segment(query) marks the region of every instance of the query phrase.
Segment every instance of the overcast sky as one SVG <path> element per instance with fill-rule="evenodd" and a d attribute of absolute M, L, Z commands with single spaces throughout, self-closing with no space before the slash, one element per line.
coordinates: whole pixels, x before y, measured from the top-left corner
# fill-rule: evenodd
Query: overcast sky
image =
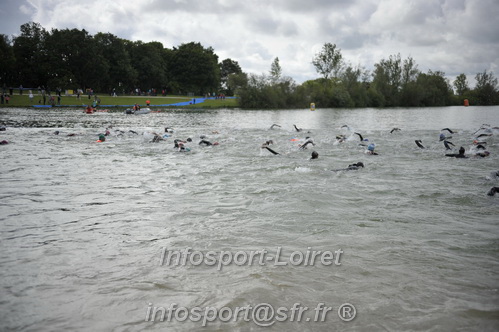
<path fill-rule="evenodd" d="M 259 74 L 268 73 L 273 60 L 278 56 L 284 76 L 290 76 L 298 83 L 320 77 L 311 63 L 312 59 L 325 43 L 336 44 L 347 62 L 372 70 L 375 63 L 399 52 L 403 60 L 412 56 L 421 71 L 443 71 L 451 81 L 460 73 L 465 73 L 473 88 L 475 74 L 487 70 L 499 78 L 499 0 L 243 0 L 83 0 L 0 0 L 0 33 L 11 36 L 20 34 L 20 25 L 31 21 L 40 23 L 46 30 L 72 28 L 84 29 L 93 35 L 99 32 L 108 32 L 125 39 L 144 42 L 159 41 L 167 48 L 177 47 L 183 43 L 200 42 L 203 47 L 212 47 L 221 61 L 227 58 L 237 61 L 244 72 Z"/>

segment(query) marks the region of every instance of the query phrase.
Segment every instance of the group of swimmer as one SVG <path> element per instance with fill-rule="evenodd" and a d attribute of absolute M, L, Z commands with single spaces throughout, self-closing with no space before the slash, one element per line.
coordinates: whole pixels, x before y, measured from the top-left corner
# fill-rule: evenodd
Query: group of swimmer
<path fill-rule="evenodd" d="M 484 158 L 490 156 L 490 152 L 486 150 L 487 142 L 483 139 L 494 135 L 492 130 L 499 130 L 499 127 L 492 127 L 487 124 L 483 124 L 478 130 L 473 133 L 474 137 L 471 150 L 467 156 L 465 147 L 461 146 L 457 153 L 446 153 L 445 157 L 464 158 L 474 157 L 477 158 Z M 335 144 L 340 144 L 353 139 L 354 135 L 358 137 L 359 141 L 358 145 L 364 147 L 366 155 L 379 155 L 375 150 L 375 144 L 371 142 L 360 133 L 352 130 L 348 125 L 344 125 L 340 128 L 353 132 L 349 137 L 343 134 L 337 135 Z M 451 142 L 452 136 L 446 136 L 446 131 L 451 135 L 458 133 L 450 128 L 443 128 L 440 132 L 438 140 L 443 143 L 446 151 L 452 150 L 455 145 Z M 156 132 L 147 132 L 152 135 L 151 142 L 157 143 L 165 140 L 173 135 L 174 129 L 165 126 L 163 135 Z M 187 145 L 193 141 L 189 136 L 187 139 L 173 139 L 173 148 L 179 152 L 188 152 L 191 150 Z M 305 150 L 309 147 L 314 147 L 317 145 L 309 135 L 297 145 L 299 150 Z M 331 171 L 345 171 L 358 170 L 365 167 L 364 163 L 359 161 L 344 168 L 334 169 Z M 198 145 L 203 146 L 216 146 L 221 144 L 217 141 L 213 142 L 209 141 L 205 135 L 200 135 Z M 265 149 L 274 155 L 281 155 L 271 147 L 275 142 L 270 139 L 261 144 L 261 149 Z M 111 135 L 112 126 L 108 126 L 104 133 L 99 133 L 97 143 L 105 142 L 107 136 Z M 130 130 L 127 132 L 118 129 L 114 131 L 118 137 L 127 133 L 138 135 L 136 131 Z M 486 195 L 493 196 L 499 192 L 499 187 L 492 187 Z M 428 149 L 420 139 L 414 141 L 420 149 Z M 319 158 L 319 153 L 314 150 L 311 154 L 310 160 L 314 160 Z M 490 173 L 492 179 L 499 179 L 499 171 Z M 293 123 L 293 127 L 296 132 L 304 132 L 304 130 Z M 401 131 L 401 128 L 394 128 L 390 130 L 390 134 Z M 281 128 L 280 124 L 272 124 L 269 129 Z M 4 145 L 9 143 L 7 140 L 1 140 L 0 145 Z M 5 131 L 7 127 L 1 126 L 0 131 Z M 58 136 L 61 132 L 57 130 L 53 134 Z M 75 133 L 69 133 L 65 136 L 75 136 Z M 218 131 L 212 131 L 212 134 L 218 134 Z M 312 132 L 306 131 L 307 135 Z M 291 139 L 294 141 L 299 139 Z"/>
<path fill-rule="evenodd" d="M 481 139 L 479 138 L 492 136 L 492 129 L 499 129 L 499 127 L 494 127 L 490 128 L 489 129 L 490 125 L 485 124 L 480 127 L 474 134 L 481 130 L 485 130 L 489 132 L 483 133 L 478 135 L 473 141 L 473 150 L 476 151 L 470 155 L 476 157 L 480 157 L 484 158 L 490 156 L 490 152 L 486 150 L 486 146 L 487 142 L 478 140 Z M 442 131 L 447 131 L 451 134 L 457 133 L 448 128 L 443 128 L 439 136 L 439 141 L 443 143 L 446 150 L 452 150 L 455 146 L 450 140 L 453 136 L 446 136 Z M 448 157 L 463 158 L 470 158 L 465 154 L 466 150 L 462 145 L 459 149 L 458 153 L 448 153 L 444 155 Z M 414 140 L 417 146 L 422 149 L 426 149 L 421 140 Z"/>
<path fill-rule="evenodd" d="M 492 127 L 487 124 L 483 124 L 478 130 L 474 132 L 475 138 L 472 143 L 473 145 L 471 156 L 477 158 L 484 158 L 490 156 L 490 152 L 486 150 L 487 142 L 483 140 L 483 138 L 493 136 L 493 130 L 499 130 L 499 127 Z M 369 155 L 379 155 L 375 150 L 375 144 L 369 142 L 368 138 L 364 138 L 362 134 L 358 132 L 353 132 L 352 137 L 356 135 L 360 141 L 359 146 L 367 147 L 365 153 Z M 452 150 L 455 145 L 450 140 L 453 136 L 448 136 L 443 132 L 447 132 L 450 134 L 456 134 L 457 132 L 452 130 L 449 128 L 442 128 L 439 137 L 439 141 L 442 142 L 446 150 Z M 445 154 L 446 157 L 463 158 L 470 158 L 466 153 L 466 149 L 462 146 L 458 149 L 458 153 L 449 153 Z M 359 163 L 348 165 L 347 168 L 333 170 L 333 171 L 356 170 L 364 167 L 363 162 L 357 162 Z M 270 148 L 269 145 L 273 144 L 273 140 L 267 140 L 260 148 L 265 149 L 277 156 L 279 153 Z M 307 136 L 304 143 L 299 145 L 299 149 L 306 149 L 308 145 L 316 146 L 311 138 Z M 336 136 L 336 142 L 337 144 L 346 142 L 350 137 L 343 134 Z M 492 196 L 499 191 L 499 187 L 493 187 L 487 194 Z M 421 140 L 415 140 L 416 145 L 421 149 L 426 149 Z M 316 159 L 320 156 L 317 151 L 313 151 L 310 159 Z M 401 131 L 402 130 L 396 127 L 390 130 L 390 134 Z M 352 128 L 347 125 L 343 125 L 341 128 L 352 132 Z M 302 132 L 303 129 L 293 124 L 293 128 L 298 132 Z M 273 124 L 269 129 L 273 129 L 277 127 L 281 128 L 281 126 L 277 124 Z M 499 171 L 497 172 L 492 172 L 495 174 L 494 179 L 499 178 Z M 476 135 L 479 131 L 483 131 L 483 133 Z"/>

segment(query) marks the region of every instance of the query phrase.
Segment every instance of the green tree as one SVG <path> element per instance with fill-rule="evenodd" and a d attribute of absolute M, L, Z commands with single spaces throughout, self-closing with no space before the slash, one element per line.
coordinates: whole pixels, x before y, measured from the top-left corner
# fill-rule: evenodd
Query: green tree
<path fill-rule="evenodd" d="M 492 105 L 498 102 L 498 90 L 497 92 L 498 79 L 494 77 L 493 72 L 487 73 L 486 70 L 482 73 L 477 73 L 475 77 L 476 82 L 477 82 L 474 90 L 474 94 L 477 101 L 479 105 Z"/>
<path fill-rule="evenodd" d="M 368 105 L 369 101 L 367 90 L 368 85 L 366 78 L 368 73 L 366 70 L 359 67 L 354 68 L 349 64 L 342 73 L 341 78 L 341 82 L 344 88 L 349 95 L 352 101 L 354 107 L 365 107 Z"/>
<path fill-rule="evenodd" d="M 220 74 L 221 90 L 227 95 L 233 95 L 236 89 L 237 85 L 231 85 L 231 81 L 229 79 L 230 75 L 235 74 L 241 74 L 242 70 L 237 61 L 230 59 L 225 59 L 219 64 L 220 70 Z"/>
<path fill-rule="evenodd" d="M 95 90 L 101 90 L 103 87 L 101 83 L 108 80 L 108 71 L 109 65 L 105 60 L 102 54 L 102 50 L 97 47 L 92 36 L 85 30 L 71 29 L 62 29 L 64 30 L 53 29 L 49 35 L 45 38 L 45 46 L 47 57 L 47 84 L 52 88 L 58 87 L 63 88 L 70 86 L 76 85 L 76 87 L 91 88 Z"/>
<path fill-rule="evenodd" d="M 418 76 L 420 72 L 415 61 L 412 57 L 409 57 L 403 61 L 402 65 L 401 80 L 400 97 L 398 106 L 417 106 L 419 103 L 419 89 L 416 83 Z"/>
<path fill-rule="evenodd" d="M 322 50 L 315 55 L 312 61 L 312 63 L 316 69 L 317 72 L 322 75 L 323 78 L 327 80 L 331 77 L 337 77 L 341 69 L 343 64 L 341 50 L 337 48 L 335 44 L 325 43 L 323 46 Z"/>
<path fill-rule="evenodd" d="M 382 59 L 379 63 L 375 64 L 375 69 L 373 75 L 373 84 L 378 92 L 383 95 L 384 102 L 385 104 L 380 106 L 394 107 L 399 105 L 399 101 L 402 79 L 402 64 L 400 54 L 395 55 L 391 55 L 388 60 Z"/>
<path fill-rule="evenodd" d="M 191 92 L 203 95 L 209 92 L 218 91 L 220 84 L 220 68 L 218 64 L 218 57 L 211 47 L 205 48 L 199 43 L 192 42 L 187 44 L 183 44 L 178 47 L 173 49 L 170 66 L 172 78 L 183 93 L 187 93 Z"/>
<path fill-rule="evenodd" d="M 15 67 L 16 63 L 13 48 L 10 41 L 8 36 L 0 33 L 0 82 L 1 86 L 6 85 L 12 86 L 15 82 L 15 84 L 19 83 L 18 78 L 15 74 Z"/>
<path fill-rule="evenodd" d="M 468 84 L 466 75 L 463 73 L 459 75 L 458 75 L 455 80 L 454 79 L 453 85 L 458 96 L 462 96 L 469 91 L 469 86 Z"/>
<path fill-rule="evenodd" d="M 418 75 L 417 83 L 420 93 L 419 105 L 413 105 L 416 106 L 447 106 L 451 104 L 452 96 L 453 94 L 452 89 L 448 81 L 445 77 L 445 73 L 438 71 L 434 72 L 430 70 L 427 74 L 422 73 Z"/>
<path fill-rule="evenodd" d="M 163 46 L 160 42 L 155 42 L 143 43 L 142 41 L 139 41 L 128 44 L 128 50 L 133 68 L 136 70 L 138 79 L 134 83 L 134 87 L 140 88 L 141 90 L 146 91 L 153 88 L 159 89 L 167 84 L 166 74 L 167 68 L 163 54 L 164 51 Z"/>
<path fill-rule="evenodd" d="M 38 23 L 30 22 L 23 24 L 20 28 L 21 34 L 13 39 L 13 49 L 16 60 L 16 71 L 19 75 L 19 80 L 21 84 L 26 87 L 35 87 L 45 85 L 48 79 L 47 66 L 47 56 L 45 46 L 45 40 L 49 33 Z"/>
<path fill-rule="evenodd" d="M 108 33 L 98 33 L 94 36 L 94 40 L 97 46 L 102 52 L 108 71 L 101 79 L 101 85 L 107 89 L 107 91 L 112 92 L 114 88 L 116 93 L 123 93 L 123 90 L 128 90 L 132 88 L 137 81 L 138 76 L 137 71 L 132 65 L 132 63 L 130 55 L 126 48 L 126 41 L 115 36 L 115 35 Z"/>
<path fill-rule="evenodd" d="M 282 74 L 282 69 L 279 62 L 279 58 L 277 56 L 272 63 L 271 65 L 270 72 L 270 79 L 273 84 L 275 84 L 279 82 L 281 78 Z"/>

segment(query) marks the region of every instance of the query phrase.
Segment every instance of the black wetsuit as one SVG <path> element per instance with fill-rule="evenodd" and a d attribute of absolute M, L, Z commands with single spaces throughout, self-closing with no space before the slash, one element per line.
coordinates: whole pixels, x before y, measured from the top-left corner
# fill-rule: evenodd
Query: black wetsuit
<path fill-rule="evenodd" d="M 451 149 L 450 145 L 455 146 L 452 142 L 445 140 L 443 142 L 445 147 L 447 150 L 451 150 L 452 148 Z"/>
<path fill-rule="evenodd" d="M 359 163 L 352 164 L 347 167 L 348 168 L 340 169 L 336 169 L 332 171 L 344 171 L 357 170 L 361 168 L 364 168 L 364 164 L 361 162 L 357 162 Z"/>
<path fill-rule="evenodd" d="M 270 152 L 275 155 L 279 155 L 279 153 L 271 149 L 267 146 L 262 146 L 262 148 L 264 148 L 268 150 Z"/>
<path fill-rule="evenodd" d="M 177 143 L 185 143 L 185 142 L 179 139 L 175 139 L 174 142 L 174 148 L 179 148 L 179 144 Z"/>
<path fill-rule="evenodd" d="M 212 143 L 208 141 L 203 139 L 203 141 L 202 139 L 199 143 L 199 145 L 205 144 L 203 145 L 209 146 L 213 145 Z"/>
<path fill-rule="evenodd" d="M 498 191 L 499 193 L 499 187 L 492 187 L 488 193 L 487 194 L 487 195 L 492 196 L 494 196 Z"/>
<path fill-rule="evenodd" d="M 468 158 L 468 157 L 464 155 L 465 151 L 466 150 L 462 147 L 461 147 L 458 154 L 447 154 L 444 156 L 459 158 Z"/>
<path fill-rule="evenodd" d="M 306 149 L 308 144 L 313 144 L 311 145 L 315 146 L 315 143 L 311 140 L 307 140 L 304 144 L 300 146 L 300 149 Z"/>

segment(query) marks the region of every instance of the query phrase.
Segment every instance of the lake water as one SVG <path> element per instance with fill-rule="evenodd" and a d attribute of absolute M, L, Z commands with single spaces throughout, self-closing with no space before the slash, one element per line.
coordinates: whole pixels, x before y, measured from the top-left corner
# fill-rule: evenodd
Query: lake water
<path fill-rule="evenodd" d="M 454 154 L 462 145 L 470 157 L 475 150 L 472 142 L 482 124 L 499 127 L 499 107 L 453 107 L 414 109 L 337 109 L 256 111 L 230 110 L 177 110 L 136 116 L 113 112 L 88 115 L 79 110 L 55 109 L 0 109 L 0 123 L 8 128 L 0 136 L 11 144 L 1 146 L 2 162 L 0 201 L 0 330 L 47 331 L 332 331 L 499 331 L 499 195 L 490 198 L 486 193 L 499 182 L 490 178 L 491 171 L 499 171 L 499 131 L 482 138 L 491 154 L 486 158 L 449 158 L 439 136 L 443 127 L 456 131 L 449 140 L 455 145 Z M 173 139 L 192 138 L 191 151 L 183 154 L 173 148 Z M 175 129 L 173 134 L 160 143 L 150 143 L 153 131 L 163 133 L 165 126 Z M 376 145 L 377 156 L 367 155 L 355 131 Z M 331 171 L 361 161 L 366 167 L 355 171 Z M 301 151 L 298 146 L 309 135 L 317 145 Z M 201 134 L 219 146 L 198 146 Z M 277 156 L 260 147 L 270 138 Z M 96 141 L 109 125 L 111 133 L 103 144 Z M 339 133 L 348 136 L 346 143 L 335 143 Z M 313 150 L 319 152 L 319 159 L 309 160 Z M 415 146 L 418 138 L 427 149 Z M 294 123 L 304 131 L 295 132 Z"/>

